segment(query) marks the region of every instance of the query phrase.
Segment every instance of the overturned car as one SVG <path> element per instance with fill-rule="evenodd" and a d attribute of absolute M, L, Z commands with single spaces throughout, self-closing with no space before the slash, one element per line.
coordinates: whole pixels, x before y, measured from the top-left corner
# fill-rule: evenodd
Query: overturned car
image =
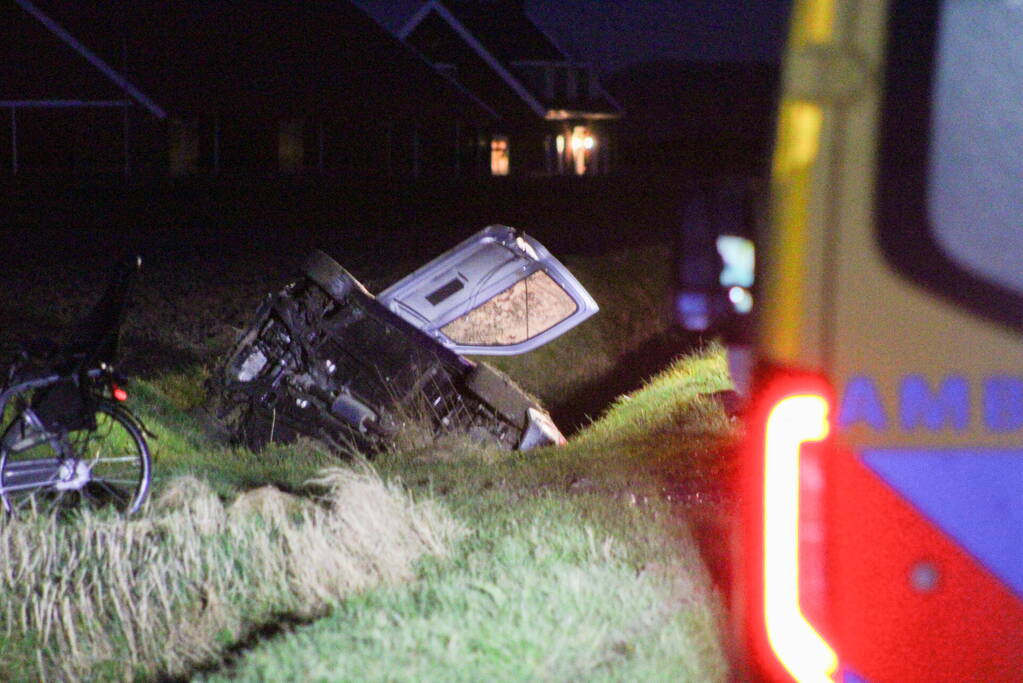
<path fill-rule="evenodd" d="M 492 367 L 467 359 L 463 354 L 511 355 L 527 352 L 549 342 L 598 311 L 597 304 L 570 272 L 536 240 L 508 226 L 489 226 L 375 296 L 330 257 L 317 250 L 302 266 L 302 277 L 265 299 L 250 326 L 240 336 L 215 380 L 219 411 L 235 438 L 257 451 L 271 441 L 288 442 L 300 435 L 310 436 L 341 452 L 371 452 L 387 446 L 409 421 L 426 422 L 436 434 L 459 429 L 476 439 L 510 449 L 528 449 L 565 441 L 544 408 Z"/>

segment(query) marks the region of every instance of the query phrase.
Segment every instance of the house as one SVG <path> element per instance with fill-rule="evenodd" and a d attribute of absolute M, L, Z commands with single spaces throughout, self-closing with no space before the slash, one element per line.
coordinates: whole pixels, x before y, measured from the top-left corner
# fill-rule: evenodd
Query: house
<path fill-rule="evenodd" d="M 298 0 L 284 4 L 270 0 L 192 0 L 170 3 L 153 0 L 0 0 L 0 17 L 7 28 L 0 83 L 0 110 L 9 110 L 7 134 L 0 138 L 0 161 L 12 173 L 122 171 L 126 173 L 330 173 L 344 177 L 405 177 L 474 175 L 489 172 L 486 146 L 498 116 L 493 110 L 392 35 L 347 0 Z"/>
<path fill-rule="evenodd" d="M 602 87 L 594 69 L 569 57 L 554 41 L 526 15 L 523 0 L 428 0 L 408 21 L 399 32 L 400 37 L 502 117 L 490 141 L 490 170 L 492 174 L 558 175 L 562 174 L 589 175 L 609 173 L 614 159 L 616 126 L 624 111 Z"/>

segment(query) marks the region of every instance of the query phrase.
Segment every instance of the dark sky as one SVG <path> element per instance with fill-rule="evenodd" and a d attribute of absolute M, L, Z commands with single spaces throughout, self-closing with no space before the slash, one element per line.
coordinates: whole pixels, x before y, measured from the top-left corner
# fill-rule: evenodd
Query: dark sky
<path fill-rule="evenodd" d="M 789 0 L 528 0 L 525 5 L 529 16 L 552 35 L 561 46 L 576 57 L 593 62 L 604 74 L 638 62 L 657 59 L 751 61 L 773 61 L 778 59 L 785 33 L 789 7 Z M 398 29 L 426 0 L 355 0 L 355 2 L 388 28 Z"/>

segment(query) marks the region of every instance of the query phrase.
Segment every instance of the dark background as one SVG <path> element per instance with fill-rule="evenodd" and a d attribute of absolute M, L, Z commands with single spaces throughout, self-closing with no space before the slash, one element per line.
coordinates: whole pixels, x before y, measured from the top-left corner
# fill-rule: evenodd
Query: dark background
<path fill-rule="evenodd" d="M 598 65 L 604 84 L 625 109 L 619 158 L 610 176 L 434 179 L 386 178 L 369 180 L 316 174 L 277 177 L 234 174 L 179 179 L 108 174 L 0 177 L 0 342 L 43 334 L 57 336 L 97 298 L 113 260 L 133 251 L 144 255 L 144 297 L 132 311 L 133 370 L 148 372 L 179 363 L 204 361 L 242 326 L 261 295 L 287 282 L 310 249 L 322 248 L 376 290 L 489 223 L 503 223 L 527 230 L 558 255 L 600 253 L 647 243 L 671 243 L 678 228 L 678 208 L 696 179 L 726 175 L 763 176 L 770 150 L 781 46 L 788 6 L 786 2 L 694 1 L 603 2 L 599 0 L 534 0 L 525 4 L 529 15 L 569 51 Z M 388 28 L 401 25 L 415 6 L 411 1 L 358 3 Z"/>

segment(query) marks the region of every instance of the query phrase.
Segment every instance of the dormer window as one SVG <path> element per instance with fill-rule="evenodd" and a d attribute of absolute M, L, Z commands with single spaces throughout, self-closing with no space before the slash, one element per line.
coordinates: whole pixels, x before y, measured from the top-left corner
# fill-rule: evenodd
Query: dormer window
<path fill-rule="evenodd" d="M 565 97 L 567 90 L 568 69 L 564 66 L 558 65 L 553 69 L 554 75 L 553 94 L 555 100 Z"/>
<path fill-rule="evenodd" d="M 580 64 L 559 60 L 519 60 L 512 63 L 514 75 L 536 97 L 546 103 L 562 102 L 567 103 L 600 99 L 600 88 L 595 71 L 587 64 Z"/>
<path fill-rule="evenodd" d="M 578 84 L 577 85 L 578 97 L 581 99 L 593 99 L 591 92 L 592 92 L 590 84 L 593 74 L 587 67 L 580 67 L 577 71 Z"/>
<path fill-rule="evenodd" d="M 569 66 L 566 70 L 566 80 L 565 95 L 567 100 L 572 101 L 577 99 L 578 95 L 577 68 Z"/>
<path fill-rule="evenodd" d="M 587 71 L 588 93 L 588 97 L 592 100 L 597 100 L 600 96 L 600 87 L 598 77 L 596 72 L 592 67 L 588 67 Z"/>

